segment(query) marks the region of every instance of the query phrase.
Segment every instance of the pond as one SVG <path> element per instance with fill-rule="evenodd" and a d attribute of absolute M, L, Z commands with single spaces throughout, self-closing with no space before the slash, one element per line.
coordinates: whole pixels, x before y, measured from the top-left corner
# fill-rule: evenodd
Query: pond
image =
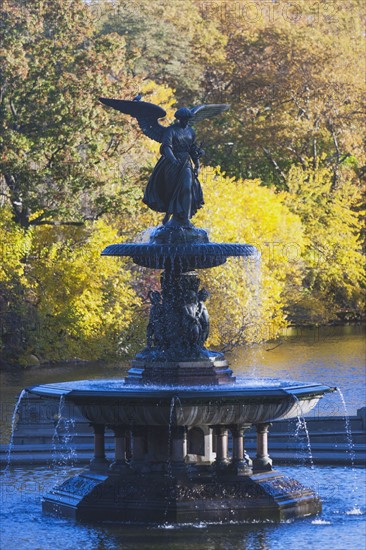
<path fill-rule="evenodd" d="M 1 548 L 5 550 L 76 550 L 80 548 L 91 550 L 157 550 L 163 548 L 167 550 L 237 550 L 272 550 L 286 548 L 293 550 L 326 550 L 361 550 L 364 546 L 366 532 L 365 483 L 365 470 L 340 467 L 317 467 L 312 470 L 303 466 L 291 467 L 281 467 L 281 471 L 316 489 L 323 499 L 323 511 L 320 516 L 288 521 L 284 523 L 261 523 L 208 525 L 204 523 L 176 527 L 172 525 L 154 525 L 149 527 L 112 524 L 77 524 L 69 520 L 43 516 L 41 512 L 41 495 L 65 478 L 65 473 L 43 467 L 35 468 L 15 468 L 2 477 L 1 516 Z M 66 476 L 74 474 L 79 470 L 73 469 Z"/>
<path fill-rule="evenodd" d="M 287 547 L 293 550 L 311 549 L 354 550 L 363 548 L 366 534 L 365 469 L 335 466 L 317 466 L 313 468 L 300 464 L 296 466 L 280 466 L 280 470 L 316 490 L 323 500 L 323 513 L 319 516 L 277 524 L 261 523 L 208 525 L 203 523 L 176 527 L 172 525 L 156 525 L 148 527 L 135 527 L 130 525 L 106 524 L 89 525 L 43 516 L 41 512 L 41 496 L 63 479 L 77 473 L 76 469 L 61 470 L 44 467 L 15 467 L 2 475 L 1 494 L 1 548 L 9 550 L 49 550 L 72 550 L 82 547 L 101 550 L 158 549 L 225 549 L 270 550 Z M 365 337 L 363 327 L 327 327 L 319 330 L 309 329 L 288 331 L 279 342 L 234 351 L 228 358 L 237 375 L 243 376 L 280 378 L 311 382 L 340 387 L 344 395 L 349 414 L 355 414 L 357 409 L 365 405 Z M 16 397 L 22 388 L 29 385 L 61 381 L 120 377 L 125 375 L 128 365 L 81 364 L 46 367 L 20 371 L 14 370 L 1 373 L 2 402 L 2 436 L 5 444 Z M 312 415 L 344 415 L 344 408 L 337 394 L 324 397 Z"/>
<path fill-rule="evenodd" d="M 366 405 L 365 385 L 366 381 L 365 364 L 366 351 L 365 326 L 334 326 L 310 329 L 288 329 L 280 340 L 272 343 L 246 348 L 239 348 L 227 355 L 230 365 L 238 376 L 263 378 L 268 377 L 315 383 L 339 387 L 344 395 L 349 416 L 356 414 L 357 409 Z M 13 410 L 17 396 L 24 387 L 41 384 L 64 381 L 124 377 L 129 367 L 128 362 L 119 364 L 81 363 L 77 365 L 71 364 L 20 370 L 16 369 L 0 372 L 1 399 L 1 444 L 7 443 Z M 345 413 L 341 401 L 337 395 L 326 395 L 310 415 L 341 416 Z"/>

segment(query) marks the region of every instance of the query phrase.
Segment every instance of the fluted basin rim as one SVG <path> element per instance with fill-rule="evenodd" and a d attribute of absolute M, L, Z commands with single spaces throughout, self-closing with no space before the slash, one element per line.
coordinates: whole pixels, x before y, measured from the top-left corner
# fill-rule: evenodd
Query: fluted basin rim
<path fill-rule="evenodd" d="M 322 395 L 329 392 L 336 391 L 334 387 L 317 384 L 303 384 L 299 382 L 278 381 L 278 386 L 273 384 L 274 380 L 270 379 L 272 385 L 263 386 L 244 386 L 242 381 L 233 385 L 211 386 L 175 386 L 151 385 L 141 386 L 125 385 L 123 380 L 108 379 L 106 380 L 86 380 L 71 382 L 45 384 L 27 387 L 26 391 L 43 397 L 58 397 L 63 396 L 67 399 L 80 398 L 124 399 L 128 400 L 128 398 L 146 400 L 165 399 L 169 400 L 175 398 L 192 401 L 205 399 L 258 398 L 266 397 L 271 398 L 285 398 L 291 395 L 301 397 Z M 117 387 L 104 387 L 107 385 L 112 385 Z M 84 386 L 90 384 L 89 388 Z"/>
<path fill-rule="evenodd" d="M 257 387 L 235 384 L 228 386 L 197 386 L 193 387 L 171 386 L 124 386 L 123 381 L 115 380 L 102 380 L 98 381 L 82 381 L 70 383 L 48 384 L 27 388 L 31 393 L 48 398 L 63 398 L 79 407 L 81 414 L 93 424 L 114 425 L 166 426 L 172 424 L 186 426 L 249 424 L 272 421 L 281 418 L 289 418 L 309 412 L 324 394 L 334 389 L 327 386 L 315 384 L 290 383 L 286 381 L 277 381 L 276 387 L 273 382 Z M 112 389 L 105 386 L 112 385 Z"/>
<path fill-rule="evenodd" d="M 174 257 L 189 257 L 193 256 L 204 257 L 212 256 L 219 257 L 245 257 L 254 256 L 260 254 L 254 246 L 246 244 L 222 243 L 207 243 L 185 244 L 167 244 L 145 243 L 120 243 L 108 245 L 101 254 L 105 256 L 151 257 L 155 256 L 167 258 Z"/>

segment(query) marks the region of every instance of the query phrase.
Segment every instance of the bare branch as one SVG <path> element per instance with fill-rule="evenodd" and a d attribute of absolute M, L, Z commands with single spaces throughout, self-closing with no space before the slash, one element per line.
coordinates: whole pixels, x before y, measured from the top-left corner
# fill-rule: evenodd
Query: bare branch
<path fill-rule="evenodd" d="M 332 186 L 332 190 L 334 190 L 337 186 L 339 178 L 339 167 L 341 160 L 341 155 L 338 142 L 336 132 L 333 124 L 329 119 L 326 123 L 327 128 L 331 134 L 336 152 L 335 153 L 336 160 L 333 171 Z"/>
<path fill-rule="evenodd" d="M 288 146 L 286 149 L 293 153 L 299 161 L 304 169 L 306 168 L 306 161 L 304 157 L 294 149 L 293 148 Z"/>
<path fill-rule="evenodd" d="M 286 176 L 279 166 L 275 160 L 272 156 L 270 152 L 267 148 L 263 147 L 263 150 L 266 156 L 270 162 L 274 167 L 281 177 L 284 182 L 286 181 Z"/>
<path fill-rule="evenodd" d="M 57 221 L 51 221 L 43 220 L 37 221 L 37 219 L 35 220 L 30 220 L 29 225 L 39 226 L 40 225 L 61 226 L 69 225 L 70 226 L 81 226 L 85 225 L 85 222 L 81 221 L 82 222 L 64 221 L 65 222 Z"/>

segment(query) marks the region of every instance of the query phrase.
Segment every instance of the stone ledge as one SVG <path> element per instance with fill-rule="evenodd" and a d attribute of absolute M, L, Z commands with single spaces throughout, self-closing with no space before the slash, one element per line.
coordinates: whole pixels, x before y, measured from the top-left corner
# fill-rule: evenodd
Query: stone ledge
<path fill-rule="evenodd" d="M 236 380 L 226 360 L 220 358 L 218 359 L 213 359 L 190 361 L 145 362 L 141 360 L 136 360 L 132 361 L 132 367 L 128 372 L 125 383 L 134 385 L 140 383 L 145 385 L 148 383 L 154 384 L 159 383 L 181 385 L 191 386 L 198 385 L 221 385 L 234 384 Z"/>

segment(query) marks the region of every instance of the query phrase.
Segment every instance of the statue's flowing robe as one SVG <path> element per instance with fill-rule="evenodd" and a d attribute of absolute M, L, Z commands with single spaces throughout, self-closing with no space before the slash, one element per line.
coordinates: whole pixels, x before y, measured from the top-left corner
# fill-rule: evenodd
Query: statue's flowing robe
<path fill-rule="evenodd" d="M 150 208 L 156 211 L 170 214 L 183 219 L 190 219 L 204 203 L 201 185 L 194 173 L 191 158 L 195 163 L 198 158 L 199 152 L 195 139 L 195 131 L 190 127 L 183 128 L 178 124 L 174 124 L 164 131 L 161 149 L 162 156 L 156 165 L 149 179 L 144 195 L 143 202 Z M 180 165 L 174 164 L 164 153 L 169 146 Z"/>

